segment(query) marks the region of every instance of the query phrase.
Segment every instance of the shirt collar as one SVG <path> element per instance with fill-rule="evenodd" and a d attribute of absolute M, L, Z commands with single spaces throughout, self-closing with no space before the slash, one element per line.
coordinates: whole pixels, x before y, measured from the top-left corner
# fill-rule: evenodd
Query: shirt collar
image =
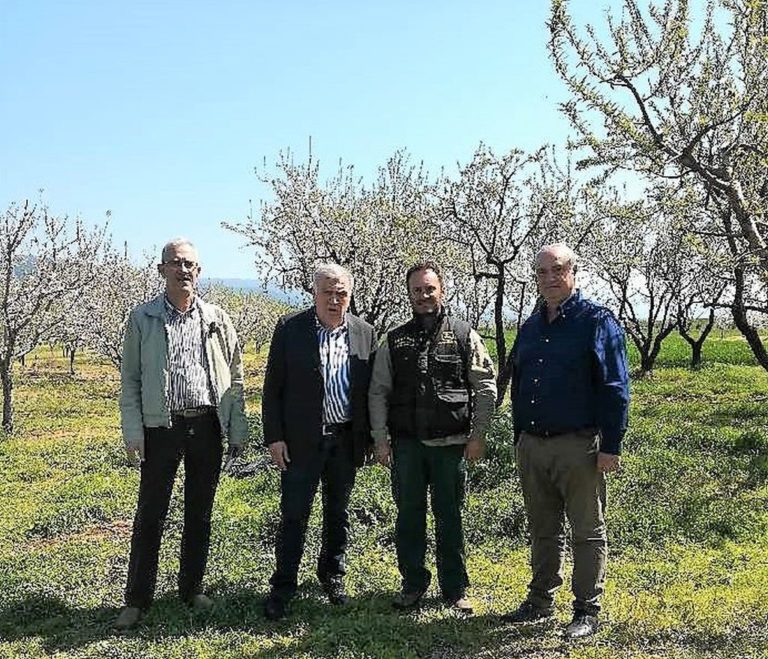
<path fill-rule="evenodd" d="M 342 324 L 335 328 L 331 329 L 324 326 L 320 321 L 315 310 L 314 316 L 316 329 L 319 333 L 321 330 L 328 332 L 332 334 L 336 334 L 346 332 L 348 327 L 348 323 L 346 313 Z"/>
<path fill-rule="evenodd" d="M 164 303 L 166 312 L 169 317 L 178 316 L 185 316 L 194 312 L 199 309 L 199 299 L 196 294 L 192 303 L 187 311 L 182 311 L 175 307 L 166 294 L 164 297 Z"/>
<path fill-rule="evenodd" d="M 575 289 L 570 296 L 560 303 L 557 308 L 557 313 L 555 319 L 570 313 L 573 309 L 581 300 L 581 294 L 580 289 Z M 548 307 L 546 302 L 544 302 L 541 309 L 541 314 L 544 319 L 548 319 Z"/>

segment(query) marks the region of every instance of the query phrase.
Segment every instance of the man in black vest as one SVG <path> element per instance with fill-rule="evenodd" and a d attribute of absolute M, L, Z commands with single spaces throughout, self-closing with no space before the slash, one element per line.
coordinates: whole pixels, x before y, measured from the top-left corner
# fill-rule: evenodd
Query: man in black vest
<path fill-rule="evenodd" d="M 322 482 L 322 544 L 317 565 L 317 575 L 330 602 L 336 605 L 345 604 L 348 599 L 344 588 L 345 556 L 349 527 L 347 508 L 357 468 L 362 465 L 371 443 L 367 410 L 367 393 L 375 341 L 374 329 L 366 322 L 347 313 L 352 293 L 352 278 L 349 272 L 336 264 L 320 265 L 314 273 L 314 307 L 280 318 L 271 342 L 263 389 L 262 410 L 264 438 L 274 462 L 281 471 L 281 517 L 276 548 L 276 568 L 270 581 L 271 591 L 265 603 L 265 617 L 275 620 L 285 616 L 287 602 L 294 596 L 310 511 L 317 487 Z"/>
<path fill-rule="evenodd" d="M 482 458 L 485 449 L 484 436 L 495 408 L 496 388 L 493 364 L 479 335 L 465 321 L 446 315 L 443 303 L 443 282 L 440 267 L 432 261 L 412 265 L 405 276 L 414 316 L 410 321 L 390 332 L 381 343 L 376 355 L 369 393 L 369 409 L 378 462 L 392 468 L 393 492 L 397 507 L 396 540 L 398 563 L 402 578 L 402 592 L 392 601 L 396 609 L 407 609 L 416 605 L 428 588 L 432 576 L 425 566 L 427 493 L 429 487 L 436 526 L 436 559 L 440 589 L 447 604 L 462 613 L 472 613 L 472 606 L 466 595 L 468 580 L 465 565 L 461 511 L 464 493 L 465 461 Z"/>

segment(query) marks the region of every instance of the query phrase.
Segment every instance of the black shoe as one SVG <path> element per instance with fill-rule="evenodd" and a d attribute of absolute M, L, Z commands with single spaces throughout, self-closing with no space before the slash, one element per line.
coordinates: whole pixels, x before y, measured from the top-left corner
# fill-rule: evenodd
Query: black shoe
<path fill-rule="evenodd" d="M 395 597 L 392 602 L 392 606 L 396 609 L 401 610 L 406 610 L 415 607 L 419 602 L 428 589 L 428 584 L 421 589 L 413 590 L 404 590 Z"/>
<path fill-rule="evenodd" d="M 286 601 L 282 598 L 274 593 L 270 593 L 264 603 L 264 615 L 269 620 L 275 621 L 283 618 L 286 614 Z"/>
<path fill-rule="evenodd" d="M 565 628 L 565 635 L 567 639 L 572 640 L 588 637 L 596 633 L 599 626 L 597 615 L 592 615 L 582 612 L 574 612 L 573 621 Z"/>
<path fill-rule="evenodd" d="M 344 588 L 343 580 L 340 578 L 333 578 L 322 583 L 323 590 L 327 596 L 330 603 L 334 605 L 341 606 L 348 604 L 350 599 Z"/>
<path fill-rule="evenodd" d="M 554 613 L 554 609 L 543 609 L 536 606 L 527 600 L 521 603 L 517 609 L 509 613 L 502 615 L 501 619 L 505 622 L 517 624 L 538 622 L 546 619 L 552 617 Z"/>
<path fill-rule="evenodd" d="M 143 616 L 143 612 L 140 608 L 131 606 L 126 606 L 121 611 L 113 626 L 116 631 L 126 631 L 135 628 L 141 620 Z"/>

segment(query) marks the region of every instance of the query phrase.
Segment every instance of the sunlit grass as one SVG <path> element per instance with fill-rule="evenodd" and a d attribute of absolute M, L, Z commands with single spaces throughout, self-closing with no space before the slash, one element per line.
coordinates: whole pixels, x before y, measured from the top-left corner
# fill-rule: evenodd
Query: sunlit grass
<path fill-rule="evenodd" d="M 742 343 L 727 336 L 705 347 L 705 366 L 699 373 L 688 370 L 680 345 L 669 344 L 653 377 L 633 382 L 633 405 L 623 470 L 609 479 L 608 521 L 611 549 L 603 628 L 594 640 L 569 647 L 559 631 L 570 615 L 569 589 L 559 592 L 557 620 L 538 627 L 513 628 L 498 617 L 518 604 L 529 577 L 522 503 L 509 436 L 509 419 L 502 413 L 494 425 L 487 461 L 471 469 L 465 519 L 469 571 L 477 615 L 462 621 L 444 608 L 434 583 L 421 609 L 401 616 L 391 609 L 389 598 L 400 587 L 393 544 L 394 509 L 386 471 L 378 467 L 361 470 L 350 507 L 352 522 L 348 583 L 354 603 L 344 612 L 326 606 L 313 574 L 319 542 L 319 509 L 313 511 L 299 593 L 285 622 L 267 623 L 261 615 L 261 600 L 268 587 L 278 515 L 278 475 L 270 469 L 246 480 L 222 479 L 214 512 L 214 532 L 206 583 L 218 606 L 209 617 L 190 613 L 174 596 L 182 515 L 179 474 L 163 543 L 157 600 L 139 631 L 117 637 L 109 630 L 122 599 L 139 474 L 127 465 L 119 435 L 117 370 L 88 354 L 78 359 L 76 375 L 68 376 L 66 361 L 58 350 L 38 349 L 17 372 L 17 435 L 0 443 L 0 656 L 123 657 L 259 656 L 356 657 L 766 657 L 768 618 L 768 375 L 746 357 Z M 248 412 L 258 433 L 259 394 L 265 351 L 245 358 Z M 258 440 L 248 455 L 263 454 Z"/>

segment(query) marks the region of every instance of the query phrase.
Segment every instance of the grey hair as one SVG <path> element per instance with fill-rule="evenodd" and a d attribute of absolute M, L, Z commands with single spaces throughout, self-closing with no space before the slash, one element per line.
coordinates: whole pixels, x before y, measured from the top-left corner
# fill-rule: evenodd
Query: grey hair
<path fill-rule="evenodd" d="M 556 253 L 567 261 L 575 273 L 578 262 L 578 258 L 575 252 L 565 243 L 552 243 L 541 247 L 541 248 L 537 253 L 534 262 L 534 267 L 538 264 L 540 256 L 545 252 Z"/>
<path fill-rule="evenodd" d="M 316 290 L 323 279 L 328 279 L 347 282 L 351 291 L 353 287 L 353 276 L 347 269 L 335 263 L 324 263 L 318 265 L 315 270 L 313 276 L 313 285 Z"/>
<path fill-rule="evenodd" d="M 161 262 L 165 263 L 169 253 L 172 249 L 183 246 L 189 246 L 195 253 L 196 257 L 199 257 L 196 246 L 189 240 L 183 237 L 179 237 L 171 240 L 164 245 L 161 252 Z"/>

